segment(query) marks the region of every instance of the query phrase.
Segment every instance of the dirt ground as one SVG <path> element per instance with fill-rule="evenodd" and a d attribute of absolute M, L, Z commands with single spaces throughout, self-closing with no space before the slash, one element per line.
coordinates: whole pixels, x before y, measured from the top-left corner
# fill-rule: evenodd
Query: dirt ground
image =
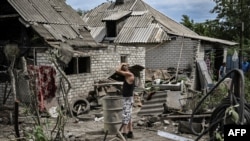
<path fill-rule="evenodd" d="M 87 115 L 85 115 L 85 118 L 81 118 L 81 120 L 77 120 L 74 118 L 69 118 L 65 126 L 64 132 L 65 138 L 66 136 L 66 141 L 120 141 L 122 140 L 118 138 L 116 134 L 108 134 L 105 139 L 104 127 L 104 123 L 103 120 L 96 121 L 94 116 L 90 116 L 88 115 L 93 115 L 93 113 L 100 113 L 100 111 L 92 111 Z M 134 138 L 132 139 L 128 139 L 128 141 L 173 141 L 182 140 L 177 138 L 173 139 L 169 139 L 174 137 L 171 136 L 173 135 L 169 135 L 168 138 L 158 135 L 159 132 L 163 133 L 164 132 L 169 133 L 175 135 L 177 135 L 177 137 L 183 137 L 189 140 L 186 141 L 191 141 L 196 139 L 198 137 L 197 136 L 190 134 L 184 134 L 178 133 L 178 127 L 176 123 L 176 122 L 169 120 L 169 124 L 163 124 L 162 122 L 158 122 L 159 124 L 151 127 L 143 126 L 139 126 L 138 123 L 139 121 L 142 117 L 137 116 L 137 112 L 141 109 L 139 108 L 135 108 L 133 112 L 134 130 Z M 3 122 L 0 122 L 0 141 L 15 141 L 16 139 L 15 140 L 14 124 L 10 125 L 11 124 L 3 124 Z M 50 118 L 45 120 L 50 120 L 51 125 L 56 122 L 56 118 Z M 208 136 L 204 136 L 203 138 L 198 141 L 204 141 L 208 140 Z"/>

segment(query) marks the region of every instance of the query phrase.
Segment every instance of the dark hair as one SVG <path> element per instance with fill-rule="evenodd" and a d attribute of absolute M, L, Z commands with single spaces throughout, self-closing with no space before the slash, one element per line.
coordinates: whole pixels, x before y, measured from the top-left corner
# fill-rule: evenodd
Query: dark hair
<path fill-rule="evenodd" d="M 124 64 L 124 65 L 121 66 L 121 70 L 125 71 L 124 67 L 128 66 Z"/>

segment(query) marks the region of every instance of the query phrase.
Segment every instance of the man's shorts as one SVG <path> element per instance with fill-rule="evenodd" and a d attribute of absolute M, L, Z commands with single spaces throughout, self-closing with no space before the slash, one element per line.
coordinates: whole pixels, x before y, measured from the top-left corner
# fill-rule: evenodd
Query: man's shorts
<path fill-rule="evenodd" d="M 133 98 L 134 97 L 123 97 L 123 111 L 122 118 L 123 116 L 122 123 L 124 124 L 128 124 L 131 119 L 132 113 L 133 101 L 134 103 Z"/>

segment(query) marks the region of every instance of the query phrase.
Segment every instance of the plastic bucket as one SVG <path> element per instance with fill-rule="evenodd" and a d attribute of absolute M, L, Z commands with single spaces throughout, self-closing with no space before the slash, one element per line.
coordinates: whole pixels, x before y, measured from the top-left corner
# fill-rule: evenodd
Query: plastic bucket
<path fill-rule="evenodd" d="M 103 107 L 104 125 L 104 132 L 108 131 L 108 134 L 117 134 L 119 129 L 121 125 L 122 119 L 122 98 L 118 96 L 106 96 L 103 98 L 103 102 L 102 107 Z"/>

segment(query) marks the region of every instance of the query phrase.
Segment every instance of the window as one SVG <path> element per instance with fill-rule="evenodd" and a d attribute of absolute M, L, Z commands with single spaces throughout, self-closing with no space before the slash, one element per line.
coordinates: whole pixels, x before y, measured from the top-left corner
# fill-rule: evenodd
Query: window
<path fill-rule="evenodd" d="M 90 57 L 73 57 L 71 61 L 70 61 L 68 65 L 65 69 L 65 73 L 68 75 L 73 74 L 86 73 L 90 73 L 91 70 L 90 67 L 91 64 Z"/>
<path fill-rule="evenodd" d="M 107 32 L 107 37 L 116 37 L 116 21 L 108 21 L 106 22 Z"/>
<path fill-rule="evenodd" d="M 120 62 L 122 63 L 126 63 L 127 61 L 127 55 L 121 55 L 121 59 Z"/>

